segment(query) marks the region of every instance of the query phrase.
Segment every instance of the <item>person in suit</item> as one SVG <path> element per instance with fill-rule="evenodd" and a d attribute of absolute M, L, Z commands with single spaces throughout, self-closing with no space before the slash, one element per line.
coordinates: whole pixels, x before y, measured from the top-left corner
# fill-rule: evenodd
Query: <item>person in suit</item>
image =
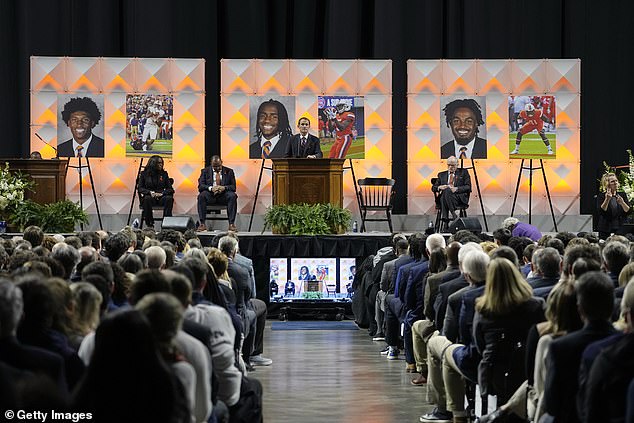
<path fill-rule="evenodd" d="M 274 99 L 270 99 L 260 104 L 256 117 L 256 140 L 249 145 L 249 158 L 256 159 L 280 158 L 285 157 L 287 146 L 292 135 L 292 131 L 290 125 L 287 111 L 282 103 Z"/>
<path fill-rule="evenodd" d="M 310 121 L 307 117 L 303 117 L 298 120 L 298 126 L 300 133 L 292 136 L 286 148 L 285 157 L 290 158 L 322 158 L 323 156 L 321 149 L 319 138 L 309 133 Z"/>
<path fill-rule="evenodd" d="M 230 231 L 236 231 L 235 220 L 237 212 L 237 205 L 236 182 L 234 171 L 230 168 L 223 166 L 221 158 L 217 155 L 213 155 L 211 161 L 211 165 L 201 170 L 201 174 L 198 181 L 198 186 L 199 194 L 197 200 L 197 207 L 200 224 L 199 223 L 198 231 L 207 231 L 205 223 L 207 205 L 226 205 Z"/>
<path fill-rule="evenodd" d="M 576 282 L 577 305 L 584 327 L 552 341 L 546 357 L 547 372 L 544 387 L 544 397 L 545 411 L 558 422 L 580 422 L 576 409 L 575 398 L 577 393 L 581 358 L 584 350 L 589 344 L 617 333 L 610 321 L 614 304 L 614 286 L 609 277 L 605 273 L 598 271 L 591 271 L 582 275 Z"/>
<path fill-rule="evenodd" d="M 447 160 L 447 164 L 448 170 L 439 173 L 436 182 L 432 187 L 432 191 L 439 194 L 439 200 L 441 208 L 441 218 L 445 223 L 449 221 L 448 215 L 451 214 L 452 220 L 457 218 L 455 209 L 467 207 L 471 190 L 470 176 L 467 169 L 461 168 L 457 168 L 458 159 L 454 156 L 450 156 Z"/>
<path fill-rule="evenodd" d="M 601 239 L 605 239 L 612 233 L 620 233 L 630 207 L 627 197 L 623 191 L 619 191 L 619 184 L 618 179 L 614 173 L 607 173 L 602 176 L 601 182 L 604 192 L 600 192 L 597 196 L 597 205 L 596 207 L 598 215 L 597 229 Z"/>
<path fill-rule="evenodd" d="M 143 210 L 143 219 L 149 227 L 153 227 L 154 223 L 152 208 L 155 205 L 162 205 L 164 209 L 164 216 L 172 216 L 173 200 L 174 190 L 172 185 L 173 181 L 163 167 L 164 163 L 163 159 L 160 155 L 155 155 L 150 157 L 147 165 L 139 176 L 138 185 L 138 190 Z"/>
<path fill-rule="evenodd" d="M 69 128 L 73 138 L 58 145 L 57 150 L 58 157 L 104 157 L 104 139 L 93 134 L 92 130 L 98 123 L 101 118 L 101 113 L 96 103 L 90 97 L 73 98 L 65 104 L 61 114 L 63 120 Z"/>
<path fill-rule="evenodd" d="M 455 156 L 461 159 L 483 159 L 487 158 L 487 143 L 486 139 L 478 137 L 478 127 L 485 124 L 480 106 L 475 99 L 458 99 L 447 104 L 443 110 L 445 114 L 446 122 L 447 126 L 451 128 L 454 139 L 446 142 L 441 147 L 441 158 L 447 158 Z"/>

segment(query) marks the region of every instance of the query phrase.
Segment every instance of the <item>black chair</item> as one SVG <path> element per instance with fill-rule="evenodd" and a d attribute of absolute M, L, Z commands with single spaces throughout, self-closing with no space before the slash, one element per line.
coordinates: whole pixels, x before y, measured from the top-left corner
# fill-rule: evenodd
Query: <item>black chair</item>
<path fill-rule="evenodd" d="M 357 180 L 359 188 L 357 195 L 361 211 L 361 217 L 362 221 L 361 228 L 361 232 L 365 232 L 365 221 L 384 221 L 388 222 L 390 232 L 394 232 L 391 219 L 391 213 L 393 206 L 393 201 L 395 194 L 394 185 L 396 180 L 385 178 L 365 178 Z M 376 217 L 368 218 L 366 214 L 370 211 L 375 212 L 384 212 L 386 217 Z"/>
<path fill-rule="evenodd" d="M 161 221 L 161 223 L 164 219 L 163 210 L 163 206 L 161 205 L 153 205 L 152 207 L 154 219 L 156 221 Z M 139 228 L 142 229 L 144 224 L 143 215 L 143 211 L 142 194 L 137 191 L 139 202 L 139 207 L 141 211 L 140 225 Z M 157 211 L 161 212 L 160 216 L 156 217 L 155 211 L 156 213 Z M 168 178 L 170 179 L 170 183 L 173 185 L 174 181 L 173 178 Z M 137 179 L 137 183 L 138 185 L 138 181 Z"/>
<path fill-rule="evenodd" d="M 440 193 L 432 191 L 434 195 L 435 204 L 436 216 L 434 227 L 435 232 L 439 233 L 441 231 L 442 223 L 441 216 Z M 467 217 L 466 209 L 469 208 L 467 204 L 466 206 L 457 208 L 459 217 Z M 438 179 L 439 178 L 432 178 L 431 181 L 432 185 L 435 185 Z"/>

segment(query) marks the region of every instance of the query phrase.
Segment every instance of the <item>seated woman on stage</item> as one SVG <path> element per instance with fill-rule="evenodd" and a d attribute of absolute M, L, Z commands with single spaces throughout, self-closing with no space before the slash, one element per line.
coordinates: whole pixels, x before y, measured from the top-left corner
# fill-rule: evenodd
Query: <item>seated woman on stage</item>
<path fill-rule="evenodd" d="M 141 205 L 143 209 L 143 219 L 147 226 L 152 227 L 154 223 L 152 208 L 155 205 L 163 205 L 164 216 L 172 216 L 173 200 L 174 190 L 172 185 L 173 181 L 168 174 L 163 168 L 164 164 L 163 158 L 157 155 L 153 155 L 149 160 L 147 165 L 139 176 L 138 189 L 140 196 Z"/>
<path fill-rule="evenodd" d="M 597 229 L 601 239 L 605 239 L 612 233 L 618 233 L 622 231 L 622 226 L 630 209 L 630 205 L 624 192 L 618 191 L 619 185 L 617 177 L 614 173 L 607 173 L 602 176 L 601 182 L 604 192 L 600 192 L 597 196 L 597 212 L 598 216 Z"/>

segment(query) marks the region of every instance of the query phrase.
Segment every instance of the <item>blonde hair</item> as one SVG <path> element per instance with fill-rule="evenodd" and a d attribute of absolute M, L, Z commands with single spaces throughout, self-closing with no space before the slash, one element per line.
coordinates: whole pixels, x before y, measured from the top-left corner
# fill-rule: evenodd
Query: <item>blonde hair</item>
<path fill-rule="evenodd" d="M 608 179 L 611 177 L 615 177 L 616 179 L 616 174 L 612 172 L 604 173 L 601 179 L 601 185 L 604 191 L 607 191 L 608 183 Z M 618 183 L 618 177 L 617 179 L 617 185 Z"/>
<path fill-rule="evenodd" d="M 502 315 L 511 312 L 514 308 L 532 298 L 532 288 L 524 279 L 516 266 L 512 262 L 505 258 L 497 258 L 490 261 L 486 276 L 485 289 L 484 295 L 480 297 L 476 300 L 476 310 L 481 313 Z"/>
<path fill-rule="evenodd" d="M 634 275 L 634 262 L 630 263 L 629 263 L 623 267 L 618 277 L 619 287 L 623 287 L 627 285 L 630 280 Z"/>
<path fill-rule="evenodd" d="M 547 320 L 545 333 L 562 334 L 579 329 L 582 325 L 577 309 L 577 304 L 576 293 L 573 280 L 565 279 L 556 284 L 548 295 L 546 306 L 545 316 Z"/>
<path fill-rule="evenodd" d="M 75 312 L 77 319 L 77 330 L 80 335 L 84 336 L 97 328 L 100 320 L 100 309 L 103 299 L 101 294 L 92 284 L 84 282 L 78 282 L 70 285 L 70 289 L 73 295 L 76 307 Z"/>
<path fill-rule="evenodd" d="M 490 255 L 492 251 L 496 249 L 498 246 L 497 244 L 491 241 L 484 241 L 480 243 L 480 244 L 483 250 L 486 254 Z"/>
<path fill-rule="evenodd" d="M 229 280 L 228 273 L 227 275 L 228 260 L 227 256 L 218 249 L 214 247 L 210 249 L 209 253 L 207 255 L 209 262 L 212 267 L 217 278 Z"/>

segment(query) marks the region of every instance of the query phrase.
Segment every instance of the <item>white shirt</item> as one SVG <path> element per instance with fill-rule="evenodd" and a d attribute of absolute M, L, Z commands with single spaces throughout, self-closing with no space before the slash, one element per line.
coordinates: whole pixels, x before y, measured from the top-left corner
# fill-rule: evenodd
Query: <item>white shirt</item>
<path fill-rule="evenodd" d="M 453 141 L 454 145 L 454 149 L 455 157 L 460 160 L 460 150 L 462 147 L 466 147 L 467 149 L 465 153 L 466 154 L 466 158 L 471 158 L 472 156 L 473 149 L 475 145 L 475 138 L 474 136 L 466 145 L 460 144 L 456 141 L 455 140 Z"/>
<path fill-rule="evenodd" d="M 280 139 L 280 134 L 278 133 L 277 135 L 269 140 L 263 137 L 261 137 L 260 144 L 262 148 L 267 141 L 271 143 L 270 150 L 271 153 Z"/>
<path fill-rule="evenodd" d="M 82 153 L 82 157 L 86 157 L 86 154 L 88 150 L 90 143 L 93 137 L 93 136 L 92 132 L 90 136 L 83 144 L 78 143 L 73 137 L 73 151 L 74 151 L 73 155 L 77 158 L 77 148 L 80 144 L 81 145 L 83 146 Z"/>

